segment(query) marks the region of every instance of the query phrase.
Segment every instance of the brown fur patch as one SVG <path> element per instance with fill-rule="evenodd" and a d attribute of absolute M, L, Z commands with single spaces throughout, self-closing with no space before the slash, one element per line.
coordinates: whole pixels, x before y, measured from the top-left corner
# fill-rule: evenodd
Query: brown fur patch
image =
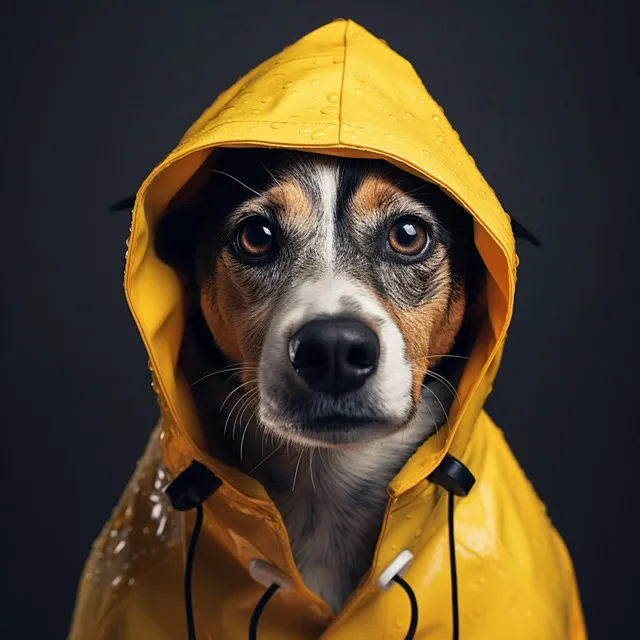
<path fill-rule="evenodd" d="M 447 260 L 443 260 L 435 277 L 442 279 L 437 294 L 426 303 L 416 308 L 401 308 L 384 299 L 378 298 L 380 303 L 395 322 L 402 334 L 407 348 L 407 358 L 412 364 L 412 396 L 415 404 L 421 401 L 422 385 L 427 369 L 432 368 L 451 350 L 464 318 L 466 303 L 463 291 L 455 291 L 449 310 L 447 304 L 451 285 Z"/>

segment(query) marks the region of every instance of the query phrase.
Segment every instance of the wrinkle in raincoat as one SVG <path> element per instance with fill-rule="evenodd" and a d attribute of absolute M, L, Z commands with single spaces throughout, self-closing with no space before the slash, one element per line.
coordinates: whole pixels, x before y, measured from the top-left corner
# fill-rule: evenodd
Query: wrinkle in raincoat
<path fill-rule="evenodd" d="M 80 581 L 70 640 L 176 639 L 186 637 L 183 579 L 186 543 L 193 526 L 193 514 L 173 511 L 162 488 L 196 459 L 222 479 L 222 486 L 204 505 L 204 524 L 198 545 L 193 574 L 194 612 L 198 637 L 219 640 L 247 637 L 250 616 L 265 588 L 250 578 L 249 561 L 260 558 L 283 571 L 294 585 L 292 591 L 275 595 L 260 618 L 259 639 L 404 639 L 410 620 L 408 601 L 402 589 L 378 590 L 375 579 L 403 548 L 416 556 L 404 576 L 416 593 L 420 614 L 416 638 L 449 639 L 452 626 L 447 526 L 447 495 L 427 479 L 448 451 L 464 462 L 477 479 L 469 496 L 455 501 L 455 534 L 462 639 L 583 640 L 586 636 L 576 581 L 568 552 L 498 429 L 482 408 L 497 372 L 513 308 L 517 260 L 509 218 L 437 104 L 427 92 L 410 64 L 383 42 L 352 21 L 338 20 L 318 29 L 255 68 L 226 91 L 193 123 L 174 150 L 150 173 L 136 196 L 125 273 L 125 293 L 147 351 L 162 416 L 130 483 L 93 548 Z M 390 484 L 388 506 L 370 571 L 337 616 L 305 586 L 295 566 L 282 517 L 258 481 L 223 463 L 207 450 L 195 407 L 177 363 L 185 322 L 180 281 L 175 272 L 156 257 L 153 248 L 153 229 L 171 200 L 216 148 L 224 146 L 289 148 L 343 156 L 380 158 L 438 185 L 474 216 L 476 245 L 486 268 L 486 316 L 458 387 L 460 400 L 453 406 L 445 438 L 426 440 Z"/>

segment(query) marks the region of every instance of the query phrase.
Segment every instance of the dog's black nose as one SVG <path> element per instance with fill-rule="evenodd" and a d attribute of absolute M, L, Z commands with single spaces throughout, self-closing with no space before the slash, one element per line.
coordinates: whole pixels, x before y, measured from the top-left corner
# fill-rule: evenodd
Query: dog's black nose
<path fill-rule="evenodd" d="M 379 357 L 379 342 L 376 333 L 362 322 L 349 318 L 314 319 L 300 327 L 291 338 L 289 345 L 289 356 L 294 368 L 307 385 L 313 390 L 337 395 L 360 388 L 369 376 L 375 372 Z"/>

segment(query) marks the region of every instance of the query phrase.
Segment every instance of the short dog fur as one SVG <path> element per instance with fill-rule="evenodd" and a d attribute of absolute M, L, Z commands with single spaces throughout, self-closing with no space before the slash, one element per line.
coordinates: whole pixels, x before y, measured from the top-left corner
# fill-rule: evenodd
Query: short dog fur
<path fill-rule="evenodd" d="M 305 584 L 338 612 L 370 566 L 386 506 L 388 485 L 419 445 L 445 425 L 459 374 L 472 337 L 471 314 L 481 267 L 473 242 L 473 218 L 435 186 L 379 160 L 349 159 L 309 153 L 250 149 L 218 150 L 177 196 L 155 232 L 158 257 L 173 266 L 185 280 L 189 309 L 180 365 L 191 386 L 212 452 L 260 480 L 277 505 L 288 531 L 294 558 Z M 344 389 L 333 376 L 323 377 L 329 364 L 309 347 L 302 367 L 304 340 L 295 336 L 315 321 L 325 331 L 352 331 L 366 337 L 349 351 L 364 382 L 352 378 Z"/>

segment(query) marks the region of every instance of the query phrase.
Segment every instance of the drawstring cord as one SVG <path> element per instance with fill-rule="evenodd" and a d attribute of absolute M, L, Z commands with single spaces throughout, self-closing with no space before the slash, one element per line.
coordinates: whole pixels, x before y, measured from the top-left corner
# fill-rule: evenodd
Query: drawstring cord
<path fill-rule="evenodd" d="M 221 486 L 221 480 L 200 463 L 194 460 L 187 469 L 173 480 L 164 490 L 176 511 L 186 511 L 195 508 L 196 512 L 194 527 L 190 537 L 186 559 L 184 587 L 188 640 L 196 640 L 192 598 L 192 576 L 196 547 L 203 521 L 203 502 Z M 453 640 L 459 640 L 459 610 L 454 525 L 454 496 L 466 496 L 475 482 L 474 476 L 461 462 L 449 454 L 445 455 L 439 466 L 429 475 L 428 480 L 443 487 L 448 493 L 448 537 L 450 556 Z M 262 560 L 255 559 L 250 562 L 249 570 L 254 580 L 268 587 L 252 613 L 249 628 L 249 640 L 256 640 L 259 620 L 269 601 L 280 588 L 286 591 L 292 588 L 288 578 L 275 567 Z M 408 550 L 403 550 L 379 577 L 377 583 L 381 589 L 386 590 L 395 582 L 407 593 L 411 608 L 411 619 L 405 640 L 413 640 L 418 626 L 418 606 L 416 597 L 410 585 L 401 576 L 413 559 L 413 554 Z"/>
<path fill-rule="evenodd" d="M 459 640 L 459 621 L 458 598 L 456 555 L 454 529 L 454 492 L 448 493 L 448 525 L 449 541 L 450 561 L 451 583 L 452 615 L 452 621 L 453 627 L 452 640 Z"/>
<path fill-rule="evenodd" d="M 392 580 L 401 586 L 405 591 L 409 597 L 411 609 L 411 618 L 409 628 L 404 640 L 413 640 L 418 624 L 418 606 L 415 594 L 409 584 L 399 575 L 395 575 Z"/>
<path fill-rule="evenodd" d="M 280 585 L 273 583 L 265 592 L 260 599 L 253 612 L 251 617 L 249 631 L 249 640 L 256 640 L 257 636 L 257 628 L 260 616 L 271 598 L 280 587 Z"/>
<path fill-rule="evenodd" d="M 201 530 L 203 519 L 203 509 L 202 504 L 196 504 L 196 517 L 194 527 L 190 537 L 185 567 L 184 584 L 184 596 L 188 635 L 188 640 L 196 640 L 195 626 L 193 613 L 191 579 L 194 559 L 197 542 Z"/>
<path fill-rule="evenodd" d="M 195 508 L 196 512 L 194 527 L 190 537 L 185 565 L 184 588 L 185 612 L 186 616 L 188 640 L 196 640 L 195 625 L 192 598 L 192 575 L 196 548 L 203 521 L 203 508 L 202 503 L 215 493 L 222 483 L 207 467 L 194 460 L 185 470 L 163 489 L 175 510 L 180 511 L 187 511 Z"/>

